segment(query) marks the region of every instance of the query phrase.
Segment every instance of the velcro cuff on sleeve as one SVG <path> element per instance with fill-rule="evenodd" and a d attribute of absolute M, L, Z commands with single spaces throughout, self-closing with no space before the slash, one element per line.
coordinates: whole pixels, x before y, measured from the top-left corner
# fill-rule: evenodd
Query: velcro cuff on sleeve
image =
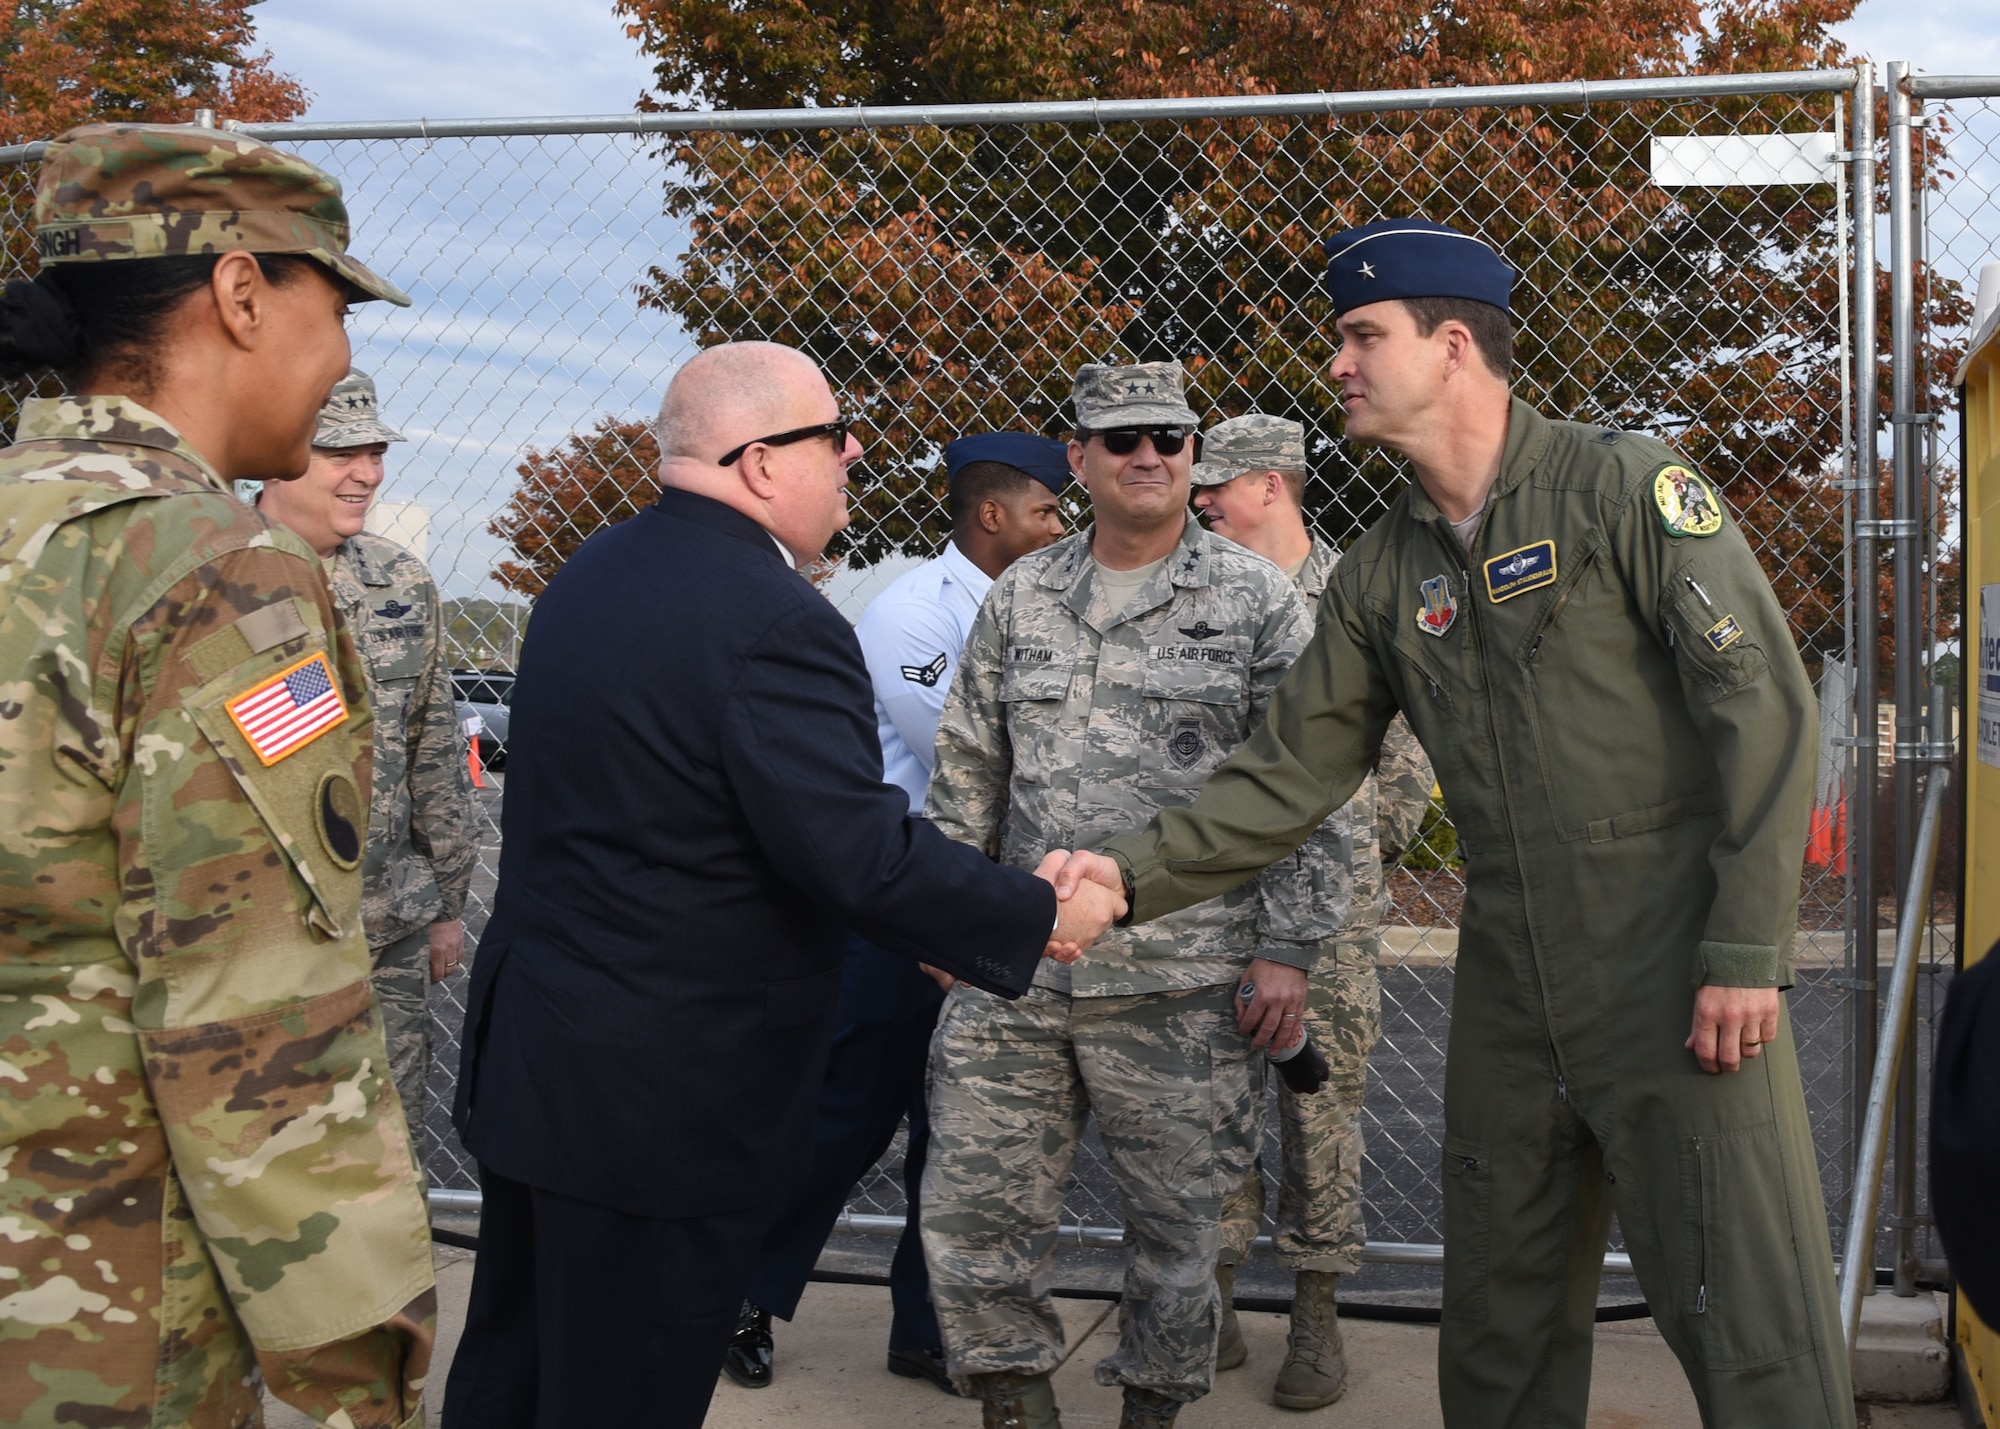
<path fill-rule="evenodd" d="M 1780 987 L 1781 955 L 1777 947 L 1703 941 L 1698 945 L 1694 966 L 1694 986 Z"/>
<path fill-rule="evenodd" d="M 1297 968 L 1309 974 L 1315 970 L 1322 945 L 1318 942 L 1298 942 L 1266 940 L 1258 942 L 1253 957 Z"/>

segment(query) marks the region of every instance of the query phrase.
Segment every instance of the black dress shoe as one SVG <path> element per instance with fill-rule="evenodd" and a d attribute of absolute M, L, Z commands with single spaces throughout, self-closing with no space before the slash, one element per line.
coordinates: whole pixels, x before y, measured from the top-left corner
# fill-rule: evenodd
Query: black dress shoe
<path fill-rule="evenodd" d="M 887 1367 L 890 1372 L 902 1377 L 927 1380 L 947 1394 L 957 1395 L 958 1391 L 947 1372 L 945 1355 L 941 1349 L 925 1350 L 889 1350 L 887 1358 Z"/>
<path fill-rule="evenodd" d="M 770 1386 L 773 1374 L 774 1343 L 770 1330 L 771 1315 L 747 1299 L 740 1312 L 736 1331 L 725 1352 L 722 1366 L 723 1372 L 733 1383 L 746 1388 L 759 1389 Z"/>

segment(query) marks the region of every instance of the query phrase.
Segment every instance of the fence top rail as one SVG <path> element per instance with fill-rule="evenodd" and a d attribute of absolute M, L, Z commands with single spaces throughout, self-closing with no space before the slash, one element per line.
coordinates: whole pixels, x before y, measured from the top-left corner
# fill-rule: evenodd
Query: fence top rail
<path fill-rule="evenodd" d="M 226 123 L 227 128 L 272 142 L 746 131 L 801 131 L 1012 124 L 1108 124 L 1146 121 L 1299 116 L 1498 107 L 1582 105 L 1781 94 L 1803 95 L 1852 91 L 1856 78 L 1854 69 L 1745 74 L 1662 76 L 1615 80 L 1284 95 L 1253 95 L 1100 101 L 657 112 L 573 116 L 252 124 Z M 0 147 L 0 167 L 39 160 L 44 141 Z"/>
<path fill-rule="evenodd" d="M 1907 82 L 1907 90 L 1913 97 L 1927 99 L 1940 99 L 2000 97 L 2000 75 L 1933 75 L 1929 76 L 1911 76 Z"/>

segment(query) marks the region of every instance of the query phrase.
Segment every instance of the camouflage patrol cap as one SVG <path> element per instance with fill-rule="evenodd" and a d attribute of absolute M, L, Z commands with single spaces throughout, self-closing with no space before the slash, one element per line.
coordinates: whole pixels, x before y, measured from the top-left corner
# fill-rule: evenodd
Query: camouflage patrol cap
<path fill-rule="evenodd" d="M 242 251 L 310 256 L 368 295 L 408 307 L 410 297 L 346 253 L 350 224 L 338 181 L 302 158 L 240 133 L 191 126 L 93 123 L 72 129 L 49 144 L 38 176 L 35 210 L 37 246 L 43 263 L 83 262 Z"/>
<path fill-rule="evenodd" d="M 1252 413 L 1229 419 L 1214 426 L 1202 435 L 1202 459 L 1193 466 L 1193 484 L 1198 487 L 1220 485 L 1248 472 L 1276 471 L 1304 473 L 1307 469 L 1303 423 L 1269 415 Z"/>
<path fill-rule="evenodd" d="M 1091 364 L 1080 367 L 1074 379 L 1072 396 L 1078 429 L 1096 432 L 1118 428 L 1176 426 L 1194 429 L 1199 420 L 1184 398 L 1186 374 L 1178 360 L 1122 366 Z"/>
<path fill-rule="evenodd" d="M 336 384 L 321 411 L 312 444 L 315 448 L 342 449 L 406 440 L 403 435 L 380 420 L 375 384 L 368 375 L 357 370 L 351 371 Z"/>

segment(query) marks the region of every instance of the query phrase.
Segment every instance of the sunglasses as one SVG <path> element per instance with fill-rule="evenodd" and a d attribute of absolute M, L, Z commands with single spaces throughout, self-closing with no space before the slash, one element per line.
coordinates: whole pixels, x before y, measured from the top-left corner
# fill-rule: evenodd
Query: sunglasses
<path fill-rule="evenodd" d="M 732 449 L 719 459 L 718 465 L 725 468 L 734 465 L 751 446 L 760 444 L 774 447 L 788 445 L 822 436 L 828 436 L 834 439 L 836 451 L 844 450 L 852 428 L 852 420 L 842 417 L 832 421 L 752 439 Z"/>
<path fill-rule="evenodd" d="M 1191 437 L 1195 445 L 1195 456 L 1199 460 L 1201 441 L 1200 434 L 1191 434 L 1183 427 L 1122 428 L 1091 432 L 1086 435 L 1101 438 L 1107 450 L 1115 456 L 1128 456 L 1136 451 L 1142 439 L 1150 439 L 1155 450 L 1159 455 L 1169 457 L 1180 453 Z"/>

